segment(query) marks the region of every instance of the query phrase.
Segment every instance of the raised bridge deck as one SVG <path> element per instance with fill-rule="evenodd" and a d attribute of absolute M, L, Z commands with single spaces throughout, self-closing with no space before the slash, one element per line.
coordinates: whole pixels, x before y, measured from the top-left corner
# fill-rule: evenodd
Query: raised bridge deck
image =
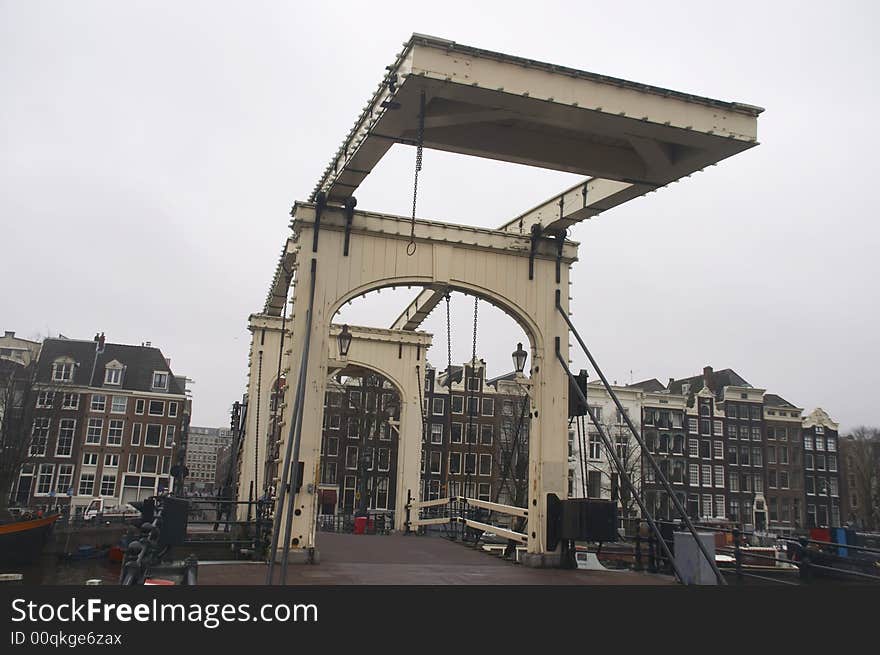
<path fill-rule="evenodd" d="M 321 562 L 316 565 L 290 564 L 286 583 L 293 585 L 664 585 L 675 584 L 673 577 L 628 571 L 600 571 L 535 569 L 508 562 L 468 546 L 441 538 L 397 535 L 383 536 L 319 533 L 318 544 Z M 219 563 L 199 566 L 199 585 L 265 585 L 266 565 L 261 563 Z M 280 576 L 280 566 L 276 568 L 276 581 Z"/>

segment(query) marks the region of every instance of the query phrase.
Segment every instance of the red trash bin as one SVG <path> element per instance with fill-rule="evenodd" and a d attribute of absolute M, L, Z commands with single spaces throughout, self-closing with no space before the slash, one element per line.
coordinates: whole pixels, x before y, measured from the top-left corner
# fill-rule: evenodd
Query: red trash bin
<path fill-rule="evenodd" d="M 366 529 L 367 521 L 367 517 L 355 517 L 354 522 L 354 534 L 364 534 Z"/>

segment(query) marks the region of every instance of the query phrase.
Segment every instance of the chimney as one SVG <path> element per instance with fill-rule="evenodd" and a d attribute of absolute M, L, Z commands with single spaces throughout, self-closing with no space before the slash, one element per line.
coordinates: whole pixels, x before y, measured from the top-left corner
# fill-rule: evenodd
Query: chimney
<path fill-rule="evenodd" d="M 14 338 L 15 336 L 15 331 L 5 331 L 4 337 L 7 338 Z"/>
<path fill-rule="evenodd" d="M 703 368 L 703 377 L 705 386 L 711 390 L 713 390 L 713 369 L 710 365 Z"/>
<path fill-rule="evenodd" d="M 96 332 L 96 333 L 93 339 L 94 342 L 98 342 L 99 340 L 99 333 Z"/>
<path fill-rule="evenodd" d="M 673 379 L 675 378 L 669 378 L 667 389 L 671 389 L 672 386 L 675 380 Z"/>
<path fill-rule="evenodd" d="M 165 358 L 166 366 L 170 367 L 169 368 L 170 370 L 171 364 L 171 358 Z"/>
<path fill-rule="evenodd" d="M 101 332 L 100 335 L 97 340 L 98 344 L 97 348 L 99 352 L 103 352 L 104 348 L 105 341 L 105 337 L 103 332 Z"/>

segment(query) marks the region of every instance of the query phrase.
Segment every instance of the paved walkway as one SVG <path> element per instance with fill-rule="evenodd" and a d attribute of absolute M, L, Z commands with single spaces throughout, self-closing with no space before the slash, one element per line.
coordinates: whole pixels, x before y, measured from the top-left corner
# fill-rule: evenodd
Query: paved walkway
<path fill-rule="evenodd" d="M 318 547 L 321 562 L 316 565 L 289 564 L 287 582 L 291 585 L 656 585 L 675 584 L 672 577 L 627 571 L 595 571 L 548 569 L 535 569 L 512 563 L 465 545 L 437 537 L 393 535 L 384 536 L 318 533 Z M 266 565 L 255 563 L 232 563 L 200 566 L 199 585 L 261 585 L 265 583 Z M 279 565 L 276 569 L 276 579 L 280 572 Z"/>

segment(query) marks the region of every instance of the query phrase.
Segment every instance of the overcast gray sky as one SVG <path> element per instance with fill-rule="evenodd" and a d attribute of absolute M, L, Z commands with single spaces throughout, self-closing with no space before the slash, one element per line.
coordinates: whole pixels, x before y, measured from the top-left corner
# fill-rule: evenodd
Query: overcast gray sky
<path fill-rule="evenodd" d="M 113 342 L 153 341 L 171 359 L 174 372 L 194 378 L 194 425 L 227 425 L 228 407 L 244 390 L 248 344 L 247 315 L 260 309 L 288 226 L 290 205 L 308 193 L 403 43 L 412 32 L 702 95 L 760 105 L 759 147 L 573 228 L 571 237 L 583 245 L 573 271 L 573 317 L 608 375 L 619 381 L 697 375 L 704 365 L 733 368 L 749 381 L 810 410 L 819 404 L 845 427 L 877 423 L 879 223 L 873 196 L 879 149 L 877 3 L 708 2 L 329 2 L 55 2 L 0 0 L 0 327 L 28 337 L 62 334 L 87 339 L 100 330 Z M 420 181 L 420 216 L 492 228 L 575 182 L 569 175 L 428 151 Z M 414 151 L 396 145 L 358 192 L 358 209 L 408 214 Z M 482 304 L 478 348 L 494 375 L 510 368 L 510 353 L 524 336 L 507 316 Z M 343 317 L 351 322 L 386 326 L 414 292 L 384 292 L 354 304 Z M 472 301 L 459 296 L 453 303 L 454 360 L 469 358 Z M 436 334 L 431 361 L 445 366 L 445 316 L 441 307 L 423 326 Z"/>

